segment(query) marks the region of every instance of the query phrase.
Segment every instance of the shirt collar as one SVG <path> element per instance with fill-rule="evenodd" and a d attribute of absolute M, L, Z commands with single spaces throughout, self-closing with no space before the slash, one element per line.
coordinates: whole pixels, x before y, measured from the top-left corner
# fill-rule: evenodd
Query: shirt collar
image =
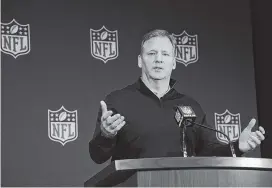
<path fill-rule="evenodd" d="M 154 95 L 152 91 L 144 84 L 141 78 L 142 77 L 139 77 L 137 83 L 136 81 L 136 86 L 139 91 L 146 94 L 152 94 Z M 168 92 L 169 94 L 170 92 L 173 88 L 177 82 L 175 79 L 170 78 L 170 83 L 169 81 L 170 89 Z"/>

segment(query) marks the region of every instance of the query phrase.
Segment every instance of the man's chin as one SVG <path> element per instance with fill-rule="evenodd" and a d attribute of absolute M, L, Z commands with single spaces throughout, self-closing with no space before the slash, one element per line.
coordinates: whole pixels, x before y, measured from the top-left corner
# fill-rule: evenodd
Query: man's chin
<path fill-rule="evenodd" d="M 160 75 L 151 75 L 150 77 L 154 80 L 161 80 L 166 79 L 166 76 Z"/>

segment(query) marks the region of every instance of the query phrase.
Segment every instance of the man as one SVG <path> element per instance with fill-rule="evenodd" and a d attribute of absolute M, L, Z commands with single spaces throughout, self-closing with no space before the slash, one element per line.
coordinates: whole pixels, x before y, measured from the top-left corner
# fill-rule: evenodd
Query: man
<path fill-rule="evenodd" d="M 176 41 L 174 37 L 164 30 L 155 30 L 146 34 L 143 38 L 141 46 L 141 53 L 138 57 L 138 65 L 142 71 L 141 76 L 137 82 L 122 89 L 113 92 L 106 96 L 105 102 L 101 100 L 101 108 L 99 112 L 94 135 L 89 144 L 90 157 L 97 163 L 102 163 L 106 161 L 112 156 L 111 160 L 139 158 L 160 157 L 173 157 L 182 156 L 181 147 L 181 133 L 180 129 L 176 123 L 174 117 L 175 112 L 174 107 L 178 105 L 184 105 L 191 106 L 197 115 L 195 122 L 205 124 L 206 122 L 205 114 L 200 105 L 193 99 L 185 95 L 178 93 L 174 88 L 176 81 L 171 78 L 172 70 L 176 69 L 175 52 Z M 186 140 L 188 156 L 232 156 L 228 145 L 220 145 L 213 136 L 215 133 L 197 126 L 193 126 L 186 129 Z M 252 119 L 249 124 L 240 135 L 239 141 L 235 142 L 234 146 L 237 156 L 241 156 L 244 153 L 257 147 L 264 138 L 265 130 L 261 127 L 255 132 L 251 132 L 256 120 Z"/>

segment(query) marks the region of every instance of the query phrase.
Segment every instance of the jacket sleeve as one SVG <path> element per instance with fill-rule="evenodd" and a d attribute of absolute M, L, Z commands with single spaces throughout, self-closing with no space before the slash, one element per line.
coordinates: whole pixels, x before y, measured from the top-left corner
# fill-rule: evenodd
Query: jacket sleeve
<path fill-rule="evenodd" d="M 98 164 L 104 163 L 105 162 L 113 155 L 116 144 L 117 136 L 116 136 L 113 138 L 107 138 L 103 136 L 100 128 L 102 111 L 100 107 L 98 114 L 96 122 L 96 127 L 94 132 L 93 137 L 89 143 L 89 150 L 90 156 L 92 159 L 92 160 Z M 110 97 L 106 97 L 105 101 L 107 105 L 108 110 L 109 110 L 113 107 L 112 102 L 109 98 Z"/>
<path fill-rule="evenodd" d="M 199 156 L 232 156 L 232 154 L 230 149 L 229 144 L 221 144 L 216 138 L 216 132 L 202 127 L 198 127 L 197 130 L 197 140 L 196 155 Z M 241 155 L 244 153 L 239 150 L 238 141 L 238 139 L 237 141 L 233 142 L 234 149 L 237 157 L 243 156 Z M 202 120 L 202 124 L 209 127 L 214 128 L 209 125 L 207 125 L 206 120 L 206 115 L 204 115 Z"/>

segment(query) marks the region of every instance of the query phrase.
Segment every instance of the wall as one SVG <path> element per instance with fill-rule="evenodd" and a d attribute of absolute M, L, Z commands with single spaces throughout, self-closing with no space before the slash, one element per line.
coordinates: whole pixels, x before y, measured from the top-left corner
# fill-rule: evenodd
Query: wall
<path fill-rule="evenodd" d="M 104 99 L 105 95 L 113 90 L 121 88 L 136 81 L 140 74 L 140 70 L 137 66 L 137 57 L 139 53 L 141 37 L 147 32 L 153 29 L 161 28 L 178 35 L 185 31 L 190 35 L 197 35 L 197 44 L 191 43 L 187 49 L 195 49 L 195 62 L 191 63 L 184 59 L 179 62 L 173 76 L 178 82 L 176 87 L 180 92 L 191 96 L 199 102 L 207 114 L 208 123 L 215 125 L 215 113 L 222 114 L 227 110 L 234 114 L 240 115 L 240 120 L 234 121 L 234 127 L 244 129 L 252 117 L 258 118 L 254 75 L 253 52 L 249 1 L 245 0 L 237 1 L 215 1 L 211 0 L 201 1 L 178 0 L 166 1 L 91 1 L 83 0 L 79 1 L 65 0 L 54 1 L 14 0 L 2 0 L 2 6 L 2 53 L 2 70 L 2 186 L 82 186 L 83 182 L 103 168 L 107 164 L 97 165 L 90 159 L 88 151 L 88 143 L 93 134 L 100 100 Z M 106 62 L 102 54 L 96 54 L 91 47 L 93 42 L 90 37 L 90 29 L 99 30 L 103 25 L 110 31 L 117 31 L 118 38 L 110 38 L 116 42 L 109 42 L 109 34 L 115 33 L 104 32 L 107 42 L 100 40 L 100 44 L 106 46 L 105 50 L 111 59 Z M 258 147 L 254 152 L 248 153 L 248 157 L 260 157 L 260 151 Z M 13 24 L 8 25 L 14 18 L 18 24 Z M 19 24 L 23 24 L 19 27 L 11 27 Z M 55 130 L 51 134 L 49 127 Z M 58 111 L 63 106 L 66 110 Z M 3 40 L 7 40 L 5 46 Z M 227 123 L 225 127 L 231 126 Z"/>

